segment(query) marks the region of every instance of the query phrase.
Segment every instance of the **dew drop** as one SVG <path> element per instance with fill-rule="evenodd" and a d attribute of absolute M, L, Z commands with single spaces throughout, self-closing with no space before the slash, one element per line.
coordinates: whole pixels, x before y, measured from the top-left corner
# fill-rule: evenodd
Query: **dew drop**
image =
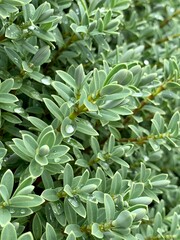
<path fill-rule="evenodd" d="M 25 214 L 25 210 L 23 209 L 21 209 L 20 212 L 21 214 Z"/>
<path fill-rule="evenodd" d="M 35 30 L 37 27 L 34 25 L 32 25 L 27 28 L 30 30 Z"/>
<path fill-rule="evenodd" d="M 144 161 L 148 161 L 149 159 L 149 157 L 148 156 L 144 156 Z"/>
<path fill-rule="evenodd" d="M 101 165 L 102 166 L 104 170 L 108 170 L 109 168 L 109 164 L 105 163 L 106 162 L 102 162 Z"/>
<path fill-rule="evenodd" d="M 149 64 L 149 61 L 148 60 L 144 60 L 144 64 L 147 65 Z"/>
<path fill-rule="evenodd" d="M 14 58 L 14 62 L 16 63 L 20 63 L 19 62 L 17 58 Z"/>
<path fill-rule="evenodd" d="M 36 91 L 32 91 L 34 92 L 31 92 L 31 96 L 35 98 L 40 98 L 40 94 Z"/>
<path fill-rule="evenodd" d="M 52 214 L 49 214 L 49 218 L 51 222 L 53 222 L 53 218 Z"/>
<path fill-rule="evenodd" d="M 28 31 L 27 29 L 23 29 L 23 33 L 25 34 L 29 32 Z"/>
<path fill-rule="evenodd" d="M 76 207 L 74 208 L 79 207 L 79 204 L 76 198 L 74 197 L 69 197 L 68 200 L 72 206 Z"/>
<path fill-rule="evenodd" d="M 15 213 L 15 210 L 12 208 L 10 208 L 10 212 L 11 214 Z"/>
<path fill-rule="evenodd" d="M 46 85 L 50 85 L 51 83 L 51 78 L 47 76 L 48 77 L 43 77 L 41 80 L 42 83 Z"/>
<path fill-rule="evenodd" d="M 68 125 L 65 127 L 65 131 L 69 134 L 73 133 L 75 129 L 74 128 L 72 125 Z"/>
<path fill-rule="evenodd" d="M 62 210 L 62 207 L 60 203 L 58 205 L 57 203 L 57 208 L 60 210 Z"/>
<path fill-rule="evenodd" d="M 87 197 L 87 200 L 95 202 L 93 201 L 96 201 L 96 198 L 91 194 L 90 193 Z"/>
<path fill-rule="evenodd" d="M 57 212 L 54 208 L 53 210 L 54 214 L 57 214 Z"/>
<path fill-rule="evenodd" d="M 15 113 L 24 113 L 24 109 L 20 107 L 16 107 L 14 110 Z"/>

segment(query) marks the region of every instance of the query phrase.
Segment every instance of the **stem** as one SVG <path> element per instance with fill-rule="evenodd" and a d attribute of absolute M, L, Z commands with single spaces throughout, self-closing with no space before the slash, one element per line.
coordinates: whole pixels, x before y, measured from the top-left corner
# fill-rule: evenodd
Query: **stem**
<path fill-rule="evenodd" d="M 74 34 L 73 34 L 63 46 L 57 50 L 50 63 L 48 63 L 45 69 L 44 73 L 45 75 L 48 71 L 54 64 L 58 58 L 60 54 L 64 51 L 72 44 L 78 40 L 80 39 Z"/>
<path fill-rule="evenodd" d="M 72 121 L 73 120 L 80 114 L 84 112 L 87 112 L 88 110 L 88 109 L 84 104 L 80 106 L 78 106 L 78 107 L 75 111 L 70 114 L 69 117 Z M 98 93 L 95 98 L 91 98 L 93 97 L 90 95 L 88 97 L 88 101 L 94 104 L 95 104 L 97 99 L 100 97 L 99 93 Z"/>
<path fill-rule="evenodd" d="M 161 22 L 160 27 L 161 28 L 162 28 L 166 25 L 168 25 L 166 24 L 170 21 L 176 16 L 180 14 L 180 9 L 177 9 L 171 16 Z"/>
<path fill-rule="evenodd" d="M 180 33 L 175 34 L 170 36 L 168 36 L 157 41 L 155 42 L 158 44 L 160 44 L 170 40 L 172 37 L 172 39 L 180 37 Z"/>
<path fill-rule="evenodd" d="M 0 35 L 0 42 L 6 39 L 5 35 Z"/>
<path fill-rule="evenodd" d="M 140 102 L 139 106 L 135 109 L 133 110 L 133 114 L 125 118 L 123 122 L 124 125 L 128 123 L 129 123 L 129 122 L 132 118 L 132 116 L 138 113 L 149 101 L 154 99 L 159 93 L 165 89 L 165 83 L 164 83 L 161 85 L 147 97 L 144 100 Z"/>
<path fill-rule="evenodd" d="M 117 141 L 122 142 L 133 142 L 139 144 L 144 144 L 147 140 L 152 139 L 161 139 L 166 137 L 170 137 L 170 134 L 169 133 L 165 133 L 163 134 L 155 135 L 141 136 L 143 137 L 133 138 L 122 138 L 119 140 Z"/>

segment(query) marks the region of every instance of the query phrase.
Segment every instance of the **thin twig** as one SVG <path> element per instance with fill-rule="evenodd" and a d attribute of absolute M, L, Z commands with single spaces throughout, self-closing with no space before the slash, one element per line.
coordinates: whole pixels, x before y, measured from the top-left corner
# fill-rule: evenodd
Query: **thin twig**
<path fill-rule="evenodd" d="M 180 14 L 180 9 L 177 9 L 171 16 L 163 20 L 160 25 L 160 28 L 162 28 L 167 25 L 169 21 L 170 21 L 176 16 Z"/>

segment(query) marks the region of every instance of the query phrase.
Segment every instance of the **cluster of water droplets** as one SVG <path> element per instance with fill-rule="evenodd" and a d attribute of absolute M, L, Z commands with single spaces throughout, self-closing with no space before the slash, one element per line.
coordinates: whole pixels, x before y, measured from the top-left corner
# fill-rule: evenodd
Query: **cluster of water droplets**
<path fill-rule="evenodd" d="M 51 206 L 54 214 L 57 215 L 61 215 L 63 211 L 62 205 L 59 203 L 58 202 L 55 206 L 55 204 Z"/>
<path fill-rule="evenodd" d="M 18 209 L 10 208 L 9 211 L 11 214 L 14 214 L 18 212 L 19 213 L 23 215 L 26 213 L 26 210 L 22 208 L 23 209 Z"/>

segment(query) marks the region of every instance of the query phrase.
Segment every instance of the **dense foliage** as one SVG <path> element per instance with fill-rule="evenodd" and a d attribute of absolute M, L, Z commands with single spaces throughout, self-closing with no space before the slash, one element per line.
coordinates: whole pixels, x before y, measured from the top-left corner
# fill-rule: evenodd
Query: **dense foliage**
<path fill-rule="evenodd" d="M 0 0 L 0 131 L 0 240 L 59 240 L 112 239 L 139 240 L 180 239 L 180 190 L 179 186 L 180 168 L 180 61 L 180 17 L 179 0 L 50 0 Z"/>

